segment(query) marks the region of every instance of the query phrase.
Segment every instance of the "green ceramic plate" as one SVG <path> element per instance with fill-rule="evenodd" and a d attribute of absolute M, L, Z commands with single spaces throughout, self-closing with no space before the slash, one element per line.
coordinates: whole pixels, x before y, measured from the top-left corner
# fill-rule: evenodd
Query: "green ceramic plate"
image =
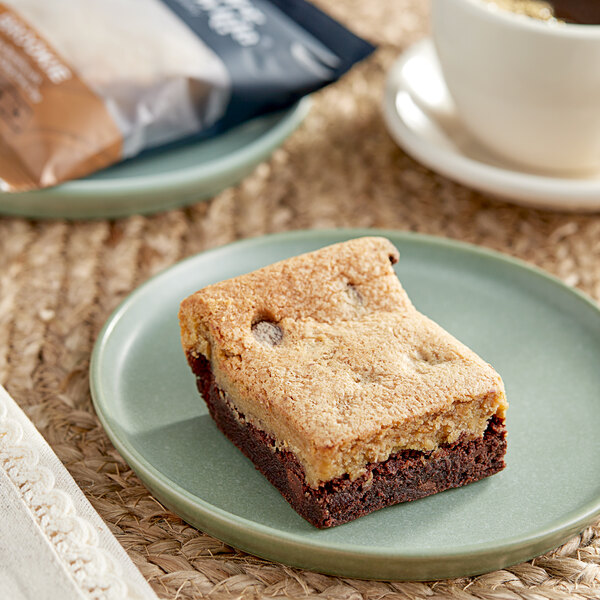
<path fill-rule="evenodd" d="M 161 211 L 207 199 L 246 176 L 297 128 L 309 111 L 310 99 L 306 97 L 292 108 L 281 113 L 258 118 L 217 137 L 163 150 L 157 150 L 119 164 L 87 177 L 44 190 L 14 194 L 0 192 L 0 213 L 37 218 L 107 218 Z"/>
<path fill-rule="evenodd" d="M 343 576 L 385 579 L 438 579 L 486 572 L 531 558 L 565 541 L 600 515 L 600 311 L 593 302 L 543 272 L 493 252 L 447 240 L 406 233 L 363 230 L 297 232 L 248 240 L 199 254 L 164 271 L 131 294 L 109 319 L 97 342 L 91 363 L 91 388 L 97 412 L 115 446 L 157 498 L 191 524 L 247 552 L 295 566 Z M 332 530 L 317 530 L 299 517 L 241 453 L 214 427 L 198 394 L 180 346 L 177 313 L 180 300 L 204 285 L 249 271 L 281 259 L 355 236 L 385 234 L 401 251 L 396 271 L 416 306 L 491 362 L 504 378 L 510 403 L 508 420 L 509 444 L 506 470 L 486 480 L 417 501 L 387 508 Z"/>

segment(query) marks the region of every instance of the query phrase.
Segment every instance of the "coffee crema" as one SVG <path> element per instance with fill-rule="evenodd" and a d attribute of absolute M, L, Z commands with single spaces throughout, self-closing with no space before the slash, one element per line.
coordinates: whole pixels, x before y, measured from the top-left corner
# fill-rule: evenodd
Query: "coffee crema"
<path fill-rule="evenodd" d="M 489 3 L 496 5 L 501 9 L 544 21 L 559 21 L 569 23 L 589 25 L 600 25 L 600 1 L 596 0 L 485 0 Z"/>

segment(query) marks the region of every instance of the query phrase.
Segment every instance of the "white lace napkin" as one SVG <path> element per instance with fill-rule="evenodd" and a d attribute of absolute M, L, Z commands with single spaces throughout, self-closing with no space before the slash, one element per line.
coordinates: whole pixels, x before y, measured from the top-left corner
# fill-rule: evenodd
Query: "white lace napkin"
<path fill-rule="evenodd" d="M 78 600 L 91 598 L 100 600 L 158 600 L 136 567 L 88 501 L 50 447 L 2 386 L 0 386 L 0 597 L 4 600 Z"/>

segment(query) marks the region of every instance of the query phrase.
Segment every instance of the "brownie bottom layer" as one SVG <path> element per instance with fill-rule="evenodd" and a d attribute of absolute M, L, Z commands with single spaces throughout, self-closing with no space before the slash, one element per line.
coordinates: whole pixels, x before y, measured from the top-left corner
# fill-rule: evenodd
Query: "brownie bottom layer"
<path fill-rule="evenodd" d="M 492 418 L 482 438 L 467 441 L 461 440 L 432 452 L 409 450 L 400 451 L 383 462 L 369 464 L 364 475 L 354 480 L 346 476 L 338 477 L 314 489 L 305 483 L 303 468 L 292 453 L 276 449 L 274 439 L 245 420 L 227 400 L 226 394 L 217 387 L 208 361 L 201 358 L 189 360 L 197 379 L 197 384 L 218 427 L 255 465 L 300 515 L 316 527 L 325 528 L 345 523 L 384 507 L 421 498 L 452 488 L 456 488 L 492 475 L 503 469 L 506 446 L 506 434 L 503 421 L 496 417 Z"/>

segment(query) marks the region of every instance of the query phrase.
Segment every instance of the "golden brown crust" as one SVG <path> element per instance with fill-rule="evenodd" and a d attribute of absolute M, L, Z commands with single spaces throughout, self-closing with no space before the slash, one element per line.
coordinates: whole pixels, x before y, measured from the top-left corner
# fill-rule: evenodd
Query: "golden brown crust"
<path fill-rule="evenodd" d="M 183 347 L 189 358 L 201 354 L 209 358 L 219 387 L 226 390 L 241 412 L 294 453 L 303 464 L 310 486 L 346 473 L 357 477 L 366 463 L 385 459 L 393 452 L 407 448 L 430 450 L 443 443 L 453 443 L 462 432 L 474 438 L 482 434 L 493 413 L 503 417 L 506 405 L 501 379 L 488 364 L 413 307 L 391 266 L 399 257 L 394 245 L 382 238 L 360 238 L 283 261 L 243 276 L 206 287 L 182 302 L 180 316 Z"/>

